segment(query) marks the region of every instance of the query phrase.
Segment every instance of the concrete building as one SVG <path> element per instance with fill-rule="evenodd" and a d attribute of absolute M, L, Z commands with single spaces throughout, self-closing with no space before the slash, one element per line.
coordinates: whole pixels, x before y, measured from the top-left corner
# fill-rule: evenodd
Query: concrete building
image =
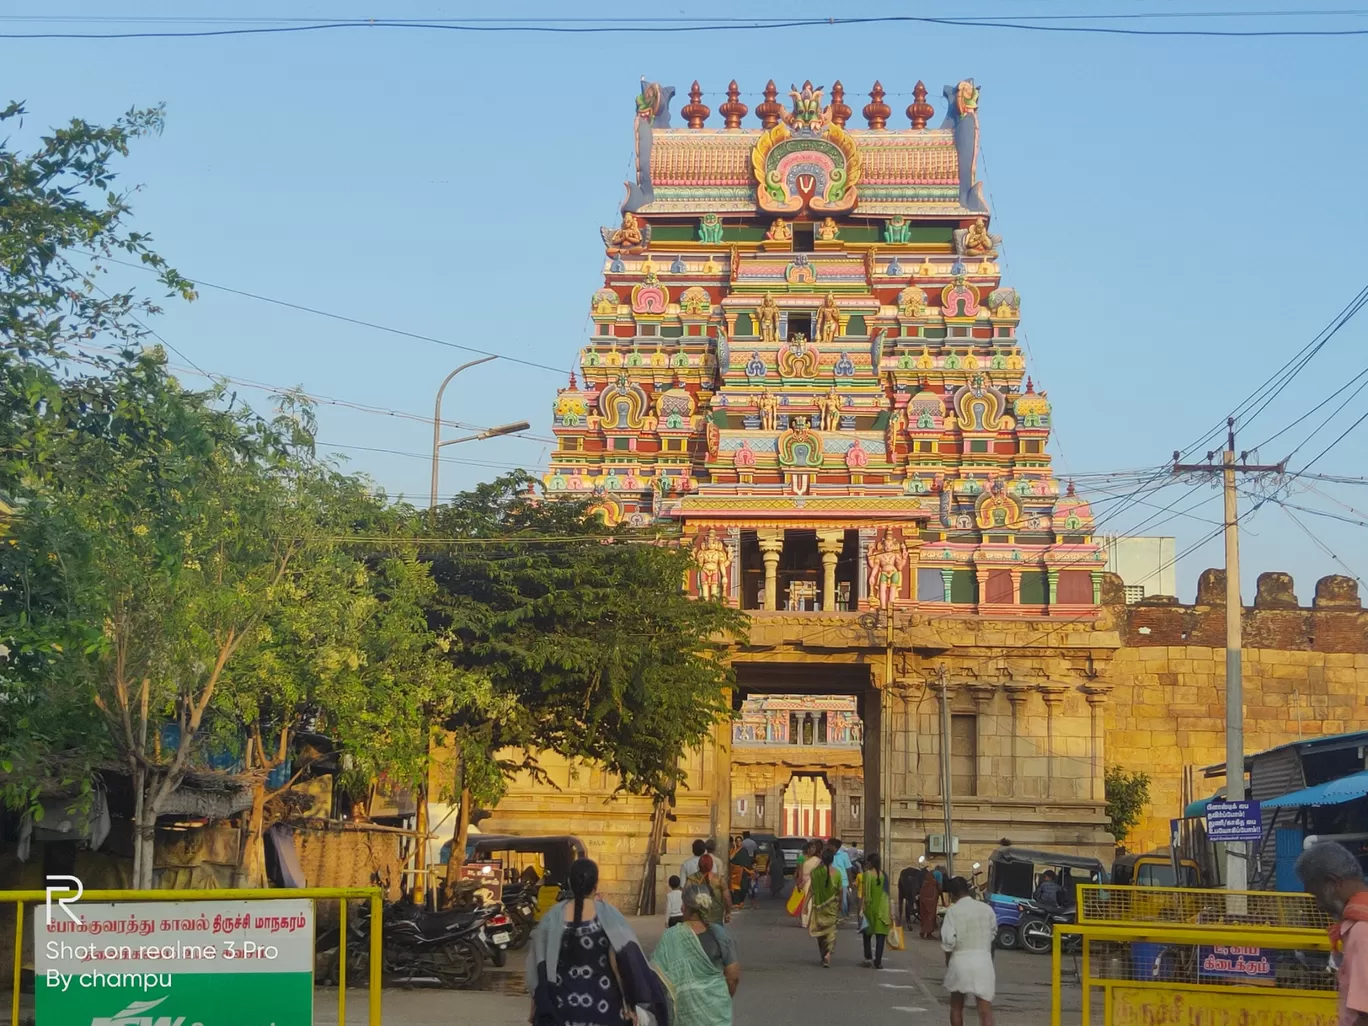
<path fill-rule="evenodd" d="M 1176 546 L 1174 537 L 1103 535 L 1098 538 L 1106 553 L 1106 570 L 1122 579 L 1127 603 L 1133 604 L 1151 596 L 1173 596 L 1177 594 L 1176 573 Z"/>

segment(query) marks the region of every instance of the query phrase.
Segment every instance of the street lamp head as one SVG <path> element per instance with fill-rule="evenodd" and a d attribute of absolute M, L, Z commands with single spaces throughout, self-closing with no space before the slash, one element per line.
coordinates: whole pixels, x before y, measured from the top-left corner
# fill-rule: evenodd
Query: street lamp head
<path fill-rule="evenodd" d="M 525 421 L 521 421 L 495 427 L 491 427 L 480 433 L 479 438 L 482 439 L 489 438 L 522 432 L 530 429 L 530 424 Z"/>

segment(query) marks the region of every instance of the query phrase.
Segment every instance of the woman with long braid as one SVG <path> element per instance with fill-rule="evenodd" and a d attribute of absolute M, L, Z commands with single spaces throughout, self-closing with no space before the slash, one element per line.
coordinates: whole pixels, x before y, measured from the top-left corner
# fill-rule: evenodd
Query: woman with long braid
<path fill-rule="evenodd" d="M 567 877 L 572 897 L 548 910 L 534 932 L 525 972 L 526 984 L 532 1000 L 529 1022 L 536 1026 L 622 1026 L 624 1021 L 638 1023 L 648 1015 L 661 1026 L 668 1020 L 667 1000 L 663 985 L 651 969 L 632 930 L 621 913 L 597 896 L 598 868 L 592 860 L 580 859 L 571 864 Z"/>

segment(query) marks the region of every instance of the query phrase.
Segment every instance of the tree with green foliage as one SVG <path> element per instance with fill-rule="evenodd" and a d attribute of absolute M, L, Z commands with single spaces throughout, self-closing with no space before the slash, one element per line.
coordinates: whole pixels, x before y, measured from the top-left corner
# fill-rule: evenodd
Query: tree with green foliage
<path fill-rule="evenodd" d="M 132 343 L 148 333 L 140 317 L 158 313 L 156 303 L 125 290 L 105 291 L 98 282 L 113 257 L 133 259 L 155 270 L 169 293 L 193 299 L 194 287 L 150 248 L 151 236 L 127 228 L 132 190 L 116 191 L 115 158 L 127 156 L 131 142 L 163 130 L 163 110 L 157 108 L 131 110 L 109 126 L 96 126 L 78 118 L 42 137 L 34 151 L 20 154 L 0 138 L 0 339 L 6 347 L 46 354 L 72 354 L 83 346 Z M 21 103 L 11 103 L 0 112 L 0 125 L 19 127 L 26 112 Z"/>
<path fill-rule="evenodd" d="M 1122 842 L 1141 818 L 1145 807 L 1150 801 L 1150 777 L 1142 771 L 1130 772 L 1119 766 L 1112 766 L 1107 769 L 1105 776 L 1106 811 L 1109 818 L 1109 829 L 1118 843 Z"/>
<path fill-rule="evenodd" d="M 680 755 L 708 739 L 718 721 L 731 715 L 728 693 L 735 676 L 723 657 L 729 640 L 745 636 L 745 615 L 720 603 L 691 600 L 680 586 L 691 563 L 690 552 L 647 533 L 607 527 L 581 502 L 540 499 L 527 476 L 514 473 L 464 493 L 439 509 L 431 522 L 433 573 L 440 589 L 435 622 L 451 639 L 450 659 L 463 670 L 487 678 L 497 716 L 487 708 L 464 709 L 451 722 L 460 729 L 465 770 L 492 786 L 519 768 L 543 779 L 536 752 L 551 750 L 573 760 L 593 761 L 615 777 L 624 792 L 667 795 L 678 782 Z M 500 763 L 498 752 L 520 752 L 519 758 Z"/>
<path fill-rule="evenodd" d="M 247 857 L 249 873 L 258 869 L 266 774 L 290 755 L 294 733 L 304 727 L 331 735 L 357 771 L 416 785 L 425 778 L 433 720 L 477 702 L 479 679 L 445 658 L 446 641 L 427 625 L 436 586 L 405 532 L 414 522 L 359 479 L 338 473 L 315 458 L 311 412 L 287 395 L 272 418 L 240 408 L 219 389 L 190 392 L 169 375 L 160 350 L 137 351 L 152 304 L 99 286 L 103 260 L 120 252 L 159 269 L 167 286 L 189 297 L 190 288 L 148 249 L 148 237 L 124 228 L 128 197 L 112 192 L 112 160 L 136 137 L 161 128 L 160 111 L 142 111 L 103 129 L 76 120 L 24 157 L 0 146 L 0 488 L 12 509 L 0 550 L 0 799 L 36 814 L 41 796 L 89 786 L 94 771 L 119 764 L 134 782 L 134 885 L 151 886 L 155 820 L 190 773 L 205 769 L 208 754 L 231 752 L 256 784 Z"/>

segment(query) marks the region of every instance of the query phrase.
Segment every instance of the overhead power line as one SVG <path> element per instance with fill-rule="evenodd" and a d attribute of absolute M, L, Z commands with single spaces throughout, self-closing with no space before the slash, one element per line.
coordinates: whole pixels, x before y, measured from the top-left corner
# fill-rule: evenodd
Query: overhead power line
<path fill-rule="evenodd" d="M 1179 29 L 1118 27 L 1096 24 L 1069 25 L 1026 20 L 1029 16 L 1015 19 L 891 15 L 863 17 L 798 18 L 786 20 L 753 20 L 663 23 L 642 19 L 624 19 L 618 23 L 566 24 L 549 19 L 490 22 L 467 18 L 459 22 L 436 20 L 352 19 L 303 23 L 153 31 L 146 29 L 110 32 L 68 31 L 0 32 L 0 39 L 89 39 L 93 40 L 203 38 L 327 32 L 352 29 L 382 29 L 487 34 L 537 34 L 568 35 L 748 32 L 795 28 L 827 28 L 911 24 L 1037 32 L 1153 37 L 1239 38 L 1298 37 L 1346 37 L 1368 35 L 1368 28 Z M 1330 11 L 1314 15 L 1356 16 L 1358 11 Z M 1080 14 L 1074 20 L 1097 21 L 1099 16 Z M 1302 12 L 1275 12 L 1280 16 L 1293 17 Z M 1199 12 L 1192 12 L 1191 17 L 1209 16 Z M 1257 17 L 1256 12 L 1246 12 L 1245 17 Z"/>
<path fill-rule="evenodd" d="M 462 351 L 487 356 L 496 356 L 508 362 L 553 372 L 559 375 L 567 373 L 564 369 L 516 357 L 508 354 L 455 343 L 451 341 L 297 303 L 203 280 L 186 278 L 195 285 L 343 322 L 427 342 Z M 106 262 L 141 270 L 151 270 L 145 265 L 113 258 L 101 258 Z"/>

